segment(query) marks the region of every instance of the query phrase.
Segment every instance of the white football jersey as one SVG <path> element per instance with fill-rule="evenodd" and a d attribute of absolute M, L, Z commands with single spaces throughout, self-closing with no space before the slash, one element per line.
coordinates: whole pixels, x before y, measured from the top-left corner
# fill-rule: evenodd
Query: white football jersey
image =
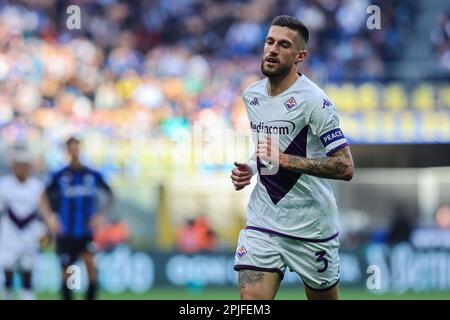
<path fill-rule="evenodd" d="M 0 178 L 0 211 L 2 214 L 0 221 L 0 238 L 2 243 L 19 241 L 18 234 L 28 234 L 27 237 L 36 238 L 38 231 L 41 232 L 42 227 L 38 226 L 41 224 L 38 219 L 39 200 L 44 187 L 41 181 L 34 177 L 29 177 L 26 181 L 22 183 L 13 175 L 8 175 Z"/>
<path fill-rule="evenodd" d="M 285 153 L 310 158 L 323 158 L 332 154 L 348 145 L 346 139 L 339 126 L 339 121 L 335 107 L 330 101 L 322 89 L 302 74 L 295 83 L 278 96 L 270 96 L 267 92 L 268 79 L 266 78 L 251 85 L 243 93 L 243 99 L 247 109 L 254 141 L 262 135 L 267 134 L 277 135 L 279 139 L 280 150 Z M 288 237 L 309 240 L 321 241 L 336 237 L 338 232 L 337 207 L 331 186 L 326 179 L 304 174 L 296 173 L 280 167 L 276 174 L 261 174 L 266 170 L 264 164 L 257 160 L 258 181 L 251 195 L 248 206 L 247 228 Z"/>

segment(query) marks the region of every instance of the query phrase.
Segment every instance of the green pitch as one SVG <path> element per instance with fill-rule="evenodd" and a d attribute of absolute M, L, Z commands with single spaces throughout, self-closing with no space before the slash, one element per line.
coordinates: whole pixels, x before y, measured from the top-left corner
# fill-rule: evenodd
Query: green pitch
<path fill-rule="evenodd" d="M 142 294 L 137 294 L 129 292 L 114 294 L 102 292 L 98 298 L 102 300 L 235 300 L 239 299 L 239 294 L 238 289 L 228 288 L 223 288 L 219 289 L 211 288 L 200 290 L 194 290 L 171 288 L 158 288 Z M 341 299 L 346 300 L 450 300 L 450 292 L 417 293 L 411 292 L 400 294 L 374 294 L 365 290 L 357 289 L 344 289 L 340 290 Z M 281 288 L 277 296 L 277 300 L 305 300 L 306 298 L 302 288 L 297 289 L 287 288 Z M 57 294 L 47 293 L 41 293 L 36 296 L 39 299 L 51 300 L 60 298 Z"/>

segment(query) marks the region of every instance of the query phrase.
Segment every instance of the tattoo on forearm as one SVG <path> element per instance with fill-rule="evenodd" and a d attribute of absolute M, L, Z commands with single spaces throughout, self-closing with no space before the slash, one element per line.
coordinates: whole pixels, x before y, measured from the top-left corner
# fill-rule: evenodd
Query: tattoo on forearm
<path fill-rule="evenodd" d="M 332 157 L 315 159 L 310 159 L 302 157 L 290 155 L 286 155 L 288 156 L 288 162 L 287 169 L 300 173 L 304 173 L 324 178 L 339 179 L 343 177 L 347 174 L 348 166 L 345 159 Z"/>
<path fill-rule="evenodd" d="M 244 287 L 247 285 L 253 285 L 257 282 L 262 280 L 264 276 L 264 273 L 260 271 L 248 270 L 241 270 L 239 273 L 239 283 L 240 287 Z"/>

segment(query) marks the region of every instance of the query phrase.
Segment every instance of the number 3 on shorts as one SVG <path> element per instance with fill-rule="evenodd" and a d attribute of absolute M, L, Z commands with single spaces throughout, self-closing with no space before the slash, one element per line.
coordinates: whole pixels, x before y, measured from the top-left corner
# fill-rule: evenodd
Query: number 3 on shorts
<path fill-rule="evenodd" d="M 316 258 L 317 257 L 316 261 L 319 262 L 323 262 L 324 266 L 321 268 L 316 271 L 320 273 L 321 273 L 327 270 L 328 266 L 328 262 L 327 258 L 324 257 L 326 253 L 325 250 L 322 250 L 315 253 Z"/>

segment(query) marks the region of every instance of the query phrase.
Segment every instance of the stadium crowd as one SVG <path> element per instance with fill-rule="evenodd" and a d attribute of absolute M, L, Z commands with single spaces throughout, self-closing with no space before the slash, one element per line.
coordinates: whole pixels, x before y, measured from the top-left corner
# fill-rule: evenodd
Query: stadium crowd
<path fill-rule="evenodd" d="M 430 37 L 433 48 L 439 62 L 439 66 L 443 69 L 444 74 L 450 74 L 450 12 L 441 14 L 439 18 L 438 18 L 434 27 L 430 33 Z"/>
<path fill-rule="evenodd" d="M 195 121 L 226 127 L 246 128 L 247 122 L 240 96 L 243 88 L 260 74 L 259 61 L 265 34 L 274 14 L 291 13 L 304 20 L 313 34 L 309 44 L 310 58 L 302 71 L 319 81 L 361 81 L 382 79 L 387 75 L 382 63 L 386 60 L 401 59 L 404 34 L 413 19 L 412 2 L 396 1 L 383 2 L 383 29 L 376 33 L 369 33 L 366 26 L 368 0 L 310 0 L 300 1 L 280 0 L 230 1 L 210 0 L 150 1 L 82 0 L 77 1 L 30 0 L 26 1 L 4 1 L 0 6 L 0 115 L 1 141 L 7 144 L 22 138 L 46 143 L 52 149 L 68 131 L 83 130 L 110 140 L 168 136 L 180 128 L 187 128 Z M 66 8 L 73 3 L 81 7 L 81 30 L 69 30 L 66 25 L 67 17 Z M 52 163 L 59 159 L 48 158 L 47 162 Z M 49 158 L 58 153 L 49 152 Z"/>

